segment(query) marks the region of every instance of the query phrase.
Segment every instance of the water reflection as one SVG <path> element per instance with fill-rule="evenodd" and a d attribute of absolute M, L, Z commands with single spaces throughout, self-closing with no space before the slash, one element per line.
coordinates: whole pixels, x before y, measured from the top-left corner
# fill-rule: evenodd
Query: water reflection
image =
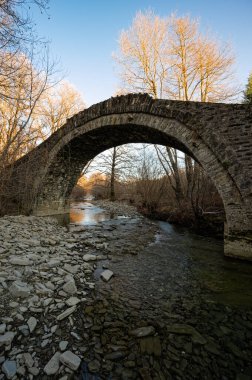
<path fill-rule="evenodd" d="M 70 215 L 70 223 L 80 225 L 93 225 L 98 223 L 101 222 L 112 219 L 115 216 L 99 207 L 95 206 L 95 205 L 88 202 L 76 202 L 71 204 Z"/>

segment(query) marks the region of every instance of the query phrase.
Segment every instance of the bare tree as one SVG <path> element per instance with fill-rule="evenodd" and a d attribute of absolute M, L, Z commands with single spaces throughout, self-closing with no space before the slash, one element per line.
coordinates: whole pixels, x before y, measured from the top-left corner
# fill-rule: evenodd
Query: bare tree
<path fill-rule="evenodd" d="M 145 13 L 139 12 L 134 19 L 131 27 L 126 31 L 122 31 L 119 40 L 119 54 L 114 54 L 114 58 L 118 63 L 121 71 L 120 72 L 124 87 L 130 91 L 141 92 L 148 92 L 155 98 L 163 98 L 163 90 L 168 74 L 168 67 L 166 63 L 167 55 L 168 25 L 168 20 L 159 18 L 153 14 L 154 13 L 149 11 Z"/>
<path fill-rule="evenodd" d="M 184 100 L 213 101 L 226 101 L 234 98 L 237 94 L 237 88 L 232 86 L 234 57 L 230 47 L 226 44 L 221 43 L 209 35 L 203 35 L 199 30 L 199 22 L 189 17 L 177 17 L 173 16 L 161 18 L 149 11 L 145 13 L 137 13 L 130 28 L 126 31 L 122 31 L 119 40 L 119 53 L 114 56 L 120 70 L 120 74 L 124 88 L 134 92 L 147 92 L 155 97 Z M 158 157 L 167 174 L 171 172 L 174 181 L 172 186 L 179 204 L 183 196 L 179 164 L 178 152 L 167 146 L 166 152 L 157 147 Z M 184 167 L 186 171 L 187 185 L 186 193 L 189 198 L 192 194 L 193 178 L 197 178 L 198 166 L 189 156 L 185 155 L 184 161 Z"/>
<path fill-rule="evenodd" d="M 117 181 L 131 177 L 132 173 L 133 162 L 137 163 L 136 162 L 137 158 L 137 154 L 133 147 L 129 145 L 121 145 L 123 146 L 114 147 L 102 153 L 95 158 L 91 164 L 89 168 L 93 171 L 97 171 L 100 173 L 104 174 L 109 181 L 109 197 L 111 201 L 114 201 L 116 197 L 115 190 L 115 185 Z"/>
<path fill-rule="evenodd" d="M 229 45 L 217 41 L 214 37 L 200 33 L 198 20 L 192 19 L 188 16 L 180 17 L 170 16 L 162 19 L 151 11 L 137 13 L 130 28 L 121 32 L 119 40 L 119 52 L 114 57 L 119 66 L 120 74 L 124 87 L 130 91 L 141 92 L 147 92 L 155 98 L 162 98 L 167 97 L 180 100 L 221 101 L 230 99 L 237 95 L 237 88 L 232 86 L 233 76 L 234 55 Z"/>
<path fill-rule="evenodd" d="M 66 82 L 61 82 L 56 86 L 50 89 L 44 93 L 37 111 L 40 120 L 39 120 L 46 136 L 53 133 L 58 129 L 65 123 L 67 119 L 85 108 L 84 102 L 80 94 L 70 83 Z"/>
<path fill-rule="evenodd" d="M 35 59 L 35 57 L 28 58 L 22 54 L 11 57 L 11 53 L 6 53 L 6 59 L 10 59 L 15 70 L 15 77 L 7 78 L 10 83 L 6 85 L 5 92 L 6 96 L 0 99 L 0 122 L 1 126 L 0 139 L 0 164 L 2 168 L 11 163 L 34 147 L 40 141 L 42 141 L 42 135 L 41 130 L 36 122 L 34 117 L 40 100 L 43 94 L 49 89 L 52 84 L 51 80 L 54 72 L 53 66 L 49 62 L 48 57 L 45 57 L 41 67 L 30 59 Z M 22 60 L 22 65 L 19 64 Z"/>
<path fill-rule="evenodd" d="M 0 95 L 2 99 L 6 98 L 11 99 L 15 97 L 15 88 L 11 80 L 15 81 L 15 78 L 18 70 L 20 70 L 27 57 L 32 61 L 30 51 L 34 55 L 36 45 L 37 54 L 39 50 L 44 49 L 46 42 L 41 39 L 39 39 L 34 30 L 34 25 L 29 15 L 31 4 L 34 4 L 40 8 L 40 10 L 46 12 L 47 10 L 49 0 L 1 0 L 0 3 L 0 80 Z M 20 58 L 22 54 L 24 58 Z"/>
<path fill-rule="evenodd" d="M 167 191 L 168 179 L 171 176 L 165 176 L 164 180 L 164 169 L 156 159 L 155 150 L 151 149 L 148 145 L 144 145 L 143 148 L 142 154 L 139 160 L 135 177 L 134 181 L 135 185 L 135 192 L 140 199 L 140 208 L 144 211 L 151 215 L 158 209 L 161 200 L 165 195 Z"/>

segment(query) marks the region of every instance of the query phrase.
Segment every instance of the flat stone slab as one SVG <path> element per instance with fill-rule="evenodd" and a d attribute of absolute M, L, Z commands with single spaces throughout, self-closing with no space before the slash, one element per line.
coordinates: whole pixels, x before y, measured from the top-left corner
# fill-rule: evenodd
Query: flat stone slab
<path fill-rule="evenodd" d="M 67 341 L 62 341 L 59 343 L 59 347 L 61 351 L 65 351 L 65 350 L 67 347 L 69 342 Z"/>
<path fill-rule="evenodd" d="M 15 376 L 17 369 L 16 362 L 12 360 L 7 360 L 3 363 L 2 367 L 2 371 L 6 376 L 7 379 L 11 379 Z"/>
<path fill-rule="evenodd" d="M 9 261 L 12 265 L 25 266 L 31 265 L 34 263 L 31 261 L 27 258 L 15 257 L 11 257 Z"/>
<path fill-rule="evenodd" d="M 145 327 L 141 327 L 134 330 L 130 331 L 130 335 L 137 337 L 144 337 L 152 335 L 155 333 L 155 330 L 153 326 L 147 326 Z"/>
<path fill-rule="evenodd" d="M 83 260 L 86 262 L 91 261 L 95 261 L 97 260 L 97 256 L 95 255 L 90 254 L 86 254 L 83 256 Z"/>
<path fill-rule="evenodd" d="M 60 362 L 71 369 L 75 371 L 77 370 L 81 362 L 81 359 L 76 355 L 70 351 L 65 351 L 60 357 Z"/>
<path fill-rule="evenodd" d="M 104 271 L 101 273 L 101 278 L 106 282 L 107 282 L 111 279 L 114 274 L 111 270 L 108 269 Z"/>
<path fill-rule="evenodd" d="M 31 291 L 27 284 L 20 281 L 14 281 L 10 287 L 9 290 L 12 295 L 16 297 L 18 297 L 25 298 L 29 296 Z"/>
<path fill-rule="evenodd" d="M 3 335 L 0 336 L 0 348 L 3 345 L 9 346 L 12 342 L 15 336 L 15 333 L 10 331 L 8 332 L 7 332 Z"/>
<path fill-rule="evenodd" d="M 70 297 L 70 298 L 66 300 L 66 304 L 69 306 L 73 306 L 78 304 L 81 300 L 79 298 L 75 297 Z"/>
<path fill-rule="evenodd" d="M 66 263 L 63 268 L 67 271 L 72 274 L 76 274 L 79 270 L 80 269 L 80 265 L 76 265 L 72 266 L 72 265 Z"/>
<path fill-rule="evenodd" d="M 57 320 L 59 321 L 64 319 L 70 315 L 76 310 L 76 306 L 73 306 L 67 309 L 62 313 L 57 316 Z"/>
<path fill-rule="evenodd" d="M 60 363 L 59 359 L 61 354 L 60 352 L 56 352 L 48 362 L 44 368 L 44 372 L 48 375 L 53 375 L 57 373 L 59 369 Z"/>
<path fill-rule="evenodd" d="M 31 333 L 35 330 L 37 323 L 37 319 L 33 317 L 30 317 L 27 322 L 27 324 Z"/>
<path fill-rule="evenodd" d="M 75 294 L 77 291 L 76 285 L 74 279 L 70 280 L 63 286 L 63 291 L 64 291 L 69 294 Z"/>

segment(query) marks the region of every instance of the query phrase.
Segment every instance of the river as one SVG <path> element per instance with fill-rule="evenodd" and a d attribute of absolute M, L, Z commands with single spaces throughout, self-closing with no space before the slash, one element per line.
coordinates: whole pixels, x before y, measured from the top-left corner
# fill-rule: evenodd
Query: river
<path fill-rule="evenodd" d="M 81 378 L 92 379 L 91 373 L 97 373 L 95 379 L 232 379 L 240 380 L 252 379 L 252 265 L 244 262 L 228 259 L 223 256 L 223 242 L 212 237 L 201 236 L 193 233 L 187 228 L 177 227 L 165 222 L 153 222 L 135 217 L 127 218 L 123 215 L 117 216 L 89 202 L 73 204 L 70 215 L 70 226 L 84 226 L 100 241 L 106 240 L 111 249 L 106 259 L 97 262 L 95 273 L 96 290 L 94 296 L 94 303 L 83 312 L 96 311 L 91 323 L 95 329 L 87 337 L 94 342 L 95 351 L 87 356 L 88 367 L 82 367 Z M 132 340 L 130 331 L 136 328 L 143 328 L 147 326 L 154 327 L 155 333 L 148 334 L 145 338 Z M 114 276 L 107 284 L 100 279 L 100 273 L 107 267 L 114 272 Z M 139 244 L 143 247 L 138 253 L 134 252 Z M 112 351 L 106 357 L 108 346 Z M 149 237 L 147 245 L 143 239 Z M 104 355 L 107 361 L 101 362 Z M 108 329 L 103 331 L 105 323 Z M 145 230 L 147 223 L 149 230 Z"/>

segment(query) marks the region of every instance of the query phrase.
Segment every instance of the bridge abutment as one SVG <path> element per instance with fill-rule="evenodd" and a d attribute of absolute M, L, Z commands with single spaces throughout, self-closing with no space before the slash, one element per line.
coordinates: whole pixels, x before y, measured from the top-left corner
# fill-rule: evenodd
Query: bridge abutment
<path fill-rule="evenodd" d="M 247 260 L 252 261 L 252 231 L 246 232 L 240 231 L 239 233 L 227 234 L 224 235 L 224 255 L 231 258 L 235 258 L 243 260 Z"/>

